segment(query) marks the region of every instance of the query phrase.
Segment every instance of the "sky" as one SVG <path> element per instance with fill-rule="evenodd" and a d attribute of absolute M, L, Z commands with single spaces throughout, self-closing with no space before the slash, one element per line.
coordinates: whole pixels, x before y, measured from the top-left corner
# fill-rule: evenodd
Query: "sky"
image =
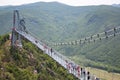
<path fill-rule="evenodd" d="M 104 5 L 102 4 L 107 5 L 116 4 L 120 4 L 120 0 L 0 0 L 0 6 L 13 5 L 19 5 L 31 3 L 43 1 L 41 2 L 50 2 L 55 1 L 63 3 L 68 5 L 75 6 L 81 6 L 94 5 Z"/>

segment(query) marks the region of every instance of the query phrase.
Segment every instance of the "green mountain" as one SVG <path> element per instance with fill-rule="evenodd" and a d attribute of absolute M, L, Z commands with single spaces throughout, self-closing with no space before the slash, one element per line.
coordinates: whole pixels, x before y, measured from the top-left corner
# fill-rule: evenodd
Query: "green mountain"
<path fill-rule="evenodd" d="M 9 35 L 3 35 L 5 36 L 0 36 L 0 67 L 0 80 L 79 80 L 71 74 L 70 75 L 66 69 L 65 69 L 59 64 L 47 55 L 45 54 L 34 45 L 30 42 L 24 39 L 22 42 L 23 42 L 23 48 L 11 47 L 10 44 Z"/>
<path fill-rule="evenodd" d="M 72 40 L 76 40 L 85 37 L 90 36 L 94 34 L 112 29 L 114 27 L 120 26 L 120 8 L 118 7 L 104 5 L 96 6 L 83 6 L 75 7 L 55 2 L 46 3 L 44 2 L 37 2 L 39 3 L 27 4 L 29 5 L 16 6 L 12 6 L 0 7 L 0 35 L 11 30 L 12 24 L 13 12 L 11 12 L 15 9 L 19 10 L 22 17 L 25 17 L 27 30 L 34 34 L 35 35 L 43 41 L 58 42 L 68 42 Z M 81 65 L 88 66 L 90 66 L 100 68 L 107 70 L 111 69 L 111 71 L 120 72 L 120 55 L 119 51 L 120 52 L 119 48 L 120 48 L 119 36 L 114 37 L 116 38 L 109 38 L 108 40 L 104 40 L 100 42 L 93 43 L 81 46 L 80 45 L 76 46 L 64 46 L 55 48 L 61 52 L 62 53 L 70 57 Z"/>

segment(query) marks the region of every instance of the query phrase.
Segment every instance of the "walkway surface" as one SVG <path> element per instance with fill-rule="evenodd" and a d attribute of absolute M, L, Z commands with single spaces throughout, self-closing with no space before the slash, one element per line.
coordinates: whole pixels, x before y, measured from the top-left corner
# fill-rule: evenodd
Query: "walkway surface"
<path fill-rule="evenodd" d="M 45 53 L 51 57 L 56 61 L 62 66 L 66 69 L 68 70 L 68 72 L 74 75 L 81 80 L 101 80 L 97 78 L 93 75 L 91 75 L 89 71 L 85 70 L 85 68 L 81 68 L 80 66 L 76 64 L 72 61 L 58 52 L 57 51 L 52 49 L 52 48 L 49 47 L 45 44 L 40 41 L 39 41 L 35 38 L 29 34 L 25 33 L 26 32 L 18 31 L 17 30 L 15 31 L 23 36 L 38 47 L 40 49 L 45 52 Z"/>

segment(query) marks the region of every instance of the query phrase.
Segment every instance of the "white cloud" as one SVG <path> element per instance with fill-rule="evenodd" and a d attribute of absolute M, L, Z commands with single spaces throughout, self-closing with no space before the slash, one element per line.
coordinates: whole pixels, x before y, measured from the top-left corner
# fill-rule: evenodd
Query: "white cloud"
<path fill-rule="evenodd" d="M 114 4 L 120 4 L 120 0 L 0 0 L 0 6 L 5 5 L 18 5 L 30 3 L 41 1 L 47 2 L 56 1 L 60 2 L 71 5 L 77 6 L 90 5 L 94 5 L 107 4 L 107 5 Z"/>

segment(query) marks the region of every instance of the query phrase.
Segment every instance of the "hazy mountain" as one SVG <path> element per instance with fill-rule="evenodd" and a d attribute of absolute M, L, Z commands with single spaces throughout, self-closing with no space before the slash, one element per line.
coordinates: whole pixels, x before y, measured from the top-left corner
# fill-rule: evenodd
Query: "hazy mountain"
<path fill-rule="evenodd" d="M 101 5 L 99 6 L 84 6 L 76 7 L 70 6 L 63 4 L 55 2 L 46 3 L 44 2 L 38 2 L 40 3 L 35 3 L 26 5 L 18 6 L 14 6 L 0 7 L 0 34 L 10 31 L 10 30 L 12 26 L 13 10 L 16 9 L 18 9 L 23 18 L 24 17 L 25 17 L 27 29 L 33 33 L 38 37 L 43 40 L 46 40 L 52 42 L 56 42 L 69 41 L 79 39 L 83 37 L 90 36 L 96 33 L 105 31 L 114 28 L 112 27 L 120 26 L 120 8 L 112 6 Z M 100 42 L 93 44 L 82 46 L 68 46 L 60 47 L 56 50 L 59 50 L 66 55 L 73 56 L 71 57 L 76 57 L 77 55 L 77 61 L 81 64 L 83 64 L 87 66 L 92 66 L 100 68 L 108 69 L 110 65 L 111 67 L 112 65 L 112 69 L 117 70 L 119 71 L 120 67 L 119 63 L 120 61 L 119 56 L 120 56 L 119 52 L 120 44 L 119 40 L 119 36 L 115 36 L 117 37 L 101 42 Z M 83 61 L 82 59 L 82 62 L 79 61 L 81 57 L 82 56 L 88 61 Z M 92 64 L 87 64 L 90 63 Z"/>
<path fill-rule="evenodd" d="M 116 7 L 120 7 L 120 4 L 113 4 L 112 6 Z"/>

